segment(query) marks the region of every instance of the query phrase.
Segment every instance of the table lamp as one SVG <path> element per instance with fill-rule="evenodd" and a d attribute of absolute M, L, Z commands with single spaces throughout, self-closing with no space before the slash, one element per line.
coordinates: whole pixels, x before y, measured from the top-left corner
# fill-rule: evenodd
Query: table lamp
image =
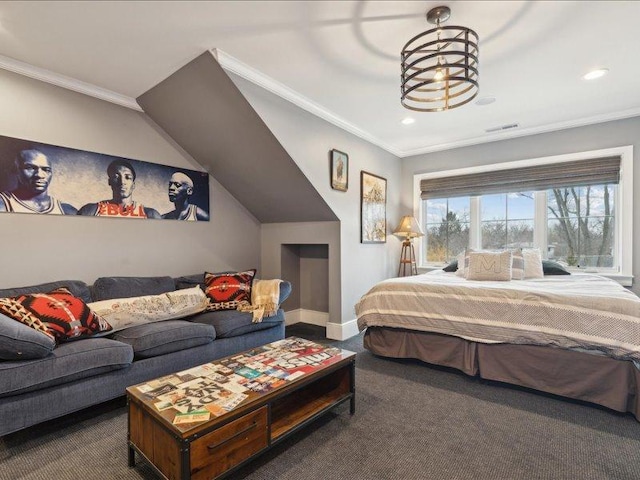
<path fill-rule="evenodd" d="M 424 236 L 424 234 L 417 220 L 412 216 L 403 216 L 399 225 L 393 233 L 395 235 L 399 237 L 404 237 L 398 272 L 398 276 L 406 276 L 406 267 L 410 266 L 410 271 L 409 275 L 413 275 L 418 274 L 415 255 L 412 239 L 417 237 Z"/>

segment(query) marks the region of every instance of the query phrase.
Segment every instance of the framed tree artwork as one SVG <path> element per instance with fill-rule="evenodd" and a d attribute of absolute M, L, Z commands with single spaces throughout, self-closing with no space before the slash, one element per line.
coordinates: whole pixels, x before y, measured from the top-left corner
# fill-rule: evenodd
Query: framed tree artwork
<path fill-rule="evenodd" d="M 361 170 L 361 243 L 386 243 L 386 179 L 376 175 Z"/>
<path fill-rule="evenodd" d="M 346 192 L 348 188 L 348 173 L 349 159 L 347 154 L 338 150 L 332 149 L 330 152 L 330 164 L 331 186 L 333 189 Z"/>

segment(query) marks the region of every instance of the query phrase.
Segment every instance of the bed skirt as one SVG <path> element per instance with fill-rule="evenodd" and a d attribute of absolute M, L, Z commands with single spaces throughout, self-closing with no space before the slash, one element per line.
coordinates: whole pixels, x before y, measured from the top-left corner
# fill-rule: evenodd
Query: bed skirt
<path fill-rule="evenodd" d="M 364 347 L 376 355 L 397 358 L 412 358 L 433 364 L 455 368 L 469 375 L 516 385 L 570 398 L 594 403 L 619 412 L 631 412 L 639 421 L 640 403 L 640 373 L 632 362 L 608 357 L 550 347 L 527 345 L 477 343 L 456 337 L 440 334 L 385 327 L 368 327 L 364 336 Z"/>

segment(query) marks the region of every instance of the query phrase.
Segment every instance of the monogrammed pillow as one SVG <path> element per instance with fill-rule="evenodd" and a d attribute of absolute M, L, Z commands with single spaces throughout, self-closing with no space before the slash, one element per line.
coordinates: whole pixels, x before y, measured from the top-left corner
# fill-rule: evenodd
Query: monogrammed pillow
<path fill-rule="evenodd" d="M 505 251 L 501 252 L 469 252 L 469 266 L 466 278 L 470 280 L 509 281 L 512 275 L 512 251 Z"/>
<path fill-rule="evenodd" d="M 482 253 L 486 252 L 489 253 L 501 253 L 506 251 L 504 250 L 499 251 L 491 250 L 480 250 L 468 249 L 464 252 L 460 253 L 457 257 L 457 270 L 455 270 L 456 275 L 461 277 L 468 278 L 469 262 L 469 255 L 471 252 Z M 512 251 L 512 275 L 511 279 L 517 280 L 521 280 L 525 278 L 525 271 L 524 258 L 522 253 L 522 249 L 513 249 Z"/>

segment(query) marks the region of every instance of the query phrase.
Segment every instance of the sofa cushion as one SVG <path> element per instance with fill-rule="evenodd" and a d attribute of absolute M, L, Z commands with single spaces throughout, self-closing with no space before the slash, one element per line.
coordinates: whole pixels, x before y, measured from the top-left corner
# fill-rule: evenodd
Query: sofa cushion
<path fill-rule="evenodd" d="M 235 310 L 242 303 L 251 303 L 251 289 L 256 270 L 252 269 L 240 272 L 225 274 L 216 274 L 205 272 L 206 294 L 209 298 L 209 310 Z"/>
<path fill-rule="evenodd" d="M 168 292 L 158 295 L 151 295 L 136 297 L 112 299 L 89 303 L 87 306 L 111 324 L 113 332 L 138 325 L 154 322 L 186 317 L 205 310 L 208 305 L 208 298 L 198 285 L 192 288 Z"/>
<path fill-rule="evenodd" d="M 57 343 L 82 337 L 92 336 L 94 334 L 111 330 L 111 326 L 103 319 L 90 310 L 86 303 L 79 298 L 72 295 L 68 289 L 61 287 L 53 291 L 45 293 L 24 294 L 16 297 L 0 298 L 0 312 L 35 329 L 42 330 L 42 324 L 45 328 L 45 333 L 53 337 Z"/>
<path fill-rule="evenodd" d="M 180 320 L 170 320 L 131 327 L 115 333 L 111 338 L 129 345 L 133 348 L 135 358 L 149 358 L 210 343 L 216 338 L 216 330 L 210 325 Z"/>
<path fill-rule="evenodd" d="M 65 287 L 75 296 L 82 299 L 86 303 L 91 302 L 92 300 L 90 289 L 84 282 L 77 280 L 64 280 L 23 287 L 4 289 L 0 289 L 0 298 L 5 297 L 13 297 L 25 294 L 39 293 L 43 293 L 51 291 L 61 287 Z"/>
<path fill-rule="evenodd" d="M 133 360 L 133 350 L 129 345 L 106 338 L 91 338 L 81 341 L 64 343 L 55 348 L 50 355 L 40 359 L 0 362 L 0 398 L 62 384 L 114 370 L 121 369 L 129 366 Z M 92 393 L 86 392 L 87 396 Z"/>
<path fill-rule="evenodd" d="M 187 275 L 175 278 L 176 289 L 180 289 L 191 288 L 195 286 L 200 286 L 204 290 L 206 289 L 206 285 L 204 279 L 204 272 L 196 274 Z M 230 272 L 217 272 L 220 273 L 232 273 Z"/>
<path fill-rule="evenodd" d="M 281 308 L 274 317 L 265 317 L 262 322 L 252 323 L 253 316 L 251 312 L 242 312 L 235 310 L 224 310 L 204 312 L 196 315 L 187 319 L 193 322 L 202 323 L 215 327 L 216 335 L 219 338 L 224 338 L 233 337 L 253 332 L 270 328 L 280 323 L 284 322 L 284 312 Z"/>
<path fill-rule="evenodd" d="M 93 285 L 93 301 L 97 301 L 118 298 L 126 298 L 150 295 L 156 295 L 175 290 L 175 284 L 173 279 L 167 275 L 162 277 L 102 277 L 97 279 Z"/>
<path fill-rule="evenodd" d="M 51 353 L 55 345 L 54 339 L 50 336 L 34 329 L 0 313 L 0 360 L 24 360 L 44 357 Z"/>

